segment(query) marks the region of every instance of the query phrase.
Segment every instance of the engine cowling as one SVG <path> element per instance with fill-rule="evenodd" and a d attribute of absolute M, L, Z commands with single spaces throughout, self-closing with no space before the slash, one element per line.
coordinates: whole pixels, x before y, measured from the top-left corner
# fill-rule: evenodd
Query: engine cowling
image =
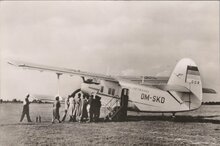
<path fill-rule="evenodd" d="M 96 84 L 94 84 L 82 83 L 81 86 L 81 91 L 85 94 L 92 95 L 90 94 L 96 93 L 100 90 L 101 86 Z"/>

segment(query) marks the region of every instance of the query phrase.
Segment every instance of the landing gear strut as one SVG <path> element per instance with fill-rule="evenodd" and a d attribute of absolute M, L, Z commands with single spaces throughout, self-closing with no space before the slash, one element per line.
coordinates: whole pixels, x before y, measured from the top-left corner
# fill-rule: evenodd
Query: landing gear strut
<path fill-rule="evenodd" d="M 172 113 L 172 118 L 175 118 L 175 113 Z"/>

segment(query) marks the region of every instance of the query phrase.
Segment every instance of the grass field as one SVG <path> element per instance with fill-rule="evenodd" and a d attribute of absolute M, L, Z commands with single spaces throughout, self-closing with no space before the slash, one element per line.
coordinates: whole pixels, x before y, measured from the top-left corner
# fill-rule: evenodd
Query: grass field
<path fill-rule="evenodd" d="M 31 122 L 33 123 L 27 123 L 25 118 L 23 123 L 18 123 L 23 105 L 19 104 L 0 104 L 0 146 L 29 145 L 102 145 L 168 145 L 166 146 L 175 145 L 220 145 L 220 106 L 203 106 L 198 110 L 193 112 L 176 114 L 178 116 L 174 119 L 171 118 L 171 114 L 166 114 L 162 118 L 161 114 L 149 114 L 129 112 L 128 122 L 109 122 L 87 123 L 68 122 L 51 124 L 51 119 L 52 109 L 50 104 L 34 104 L 30 105 L 32 122 L 38 114 L 42 116 L 42 123 Z M 61 108 L 61 116 L 63 111 Z"/>

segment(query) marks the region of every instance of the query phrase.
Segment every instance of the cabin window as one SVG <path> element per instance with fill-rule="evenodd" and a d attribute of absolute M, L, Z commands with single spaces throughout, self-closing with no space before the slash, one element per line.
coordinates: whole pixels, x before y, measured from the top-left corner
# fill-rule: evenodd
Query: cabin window
<path fill-rule="evenodd" d="M 108 94 L 111 95 L 113 95 L 114 97 L 115 93 L 115 89 L 111 88 L 108 89 Z"/>
<path fill-rule="evenodd" d="M 114 97 L 115 93 L 115 89 L 112 89 L 112 94 Z"/>
<path fill-rule="evenodd" d="M 111 94 L 111 88 L 108 89 L 108 94 Z"/>
<path fill-rule="evenodd" d="M 103 92 L 104 90 L 104 86 L 101 86 L 100 92 Z"/>

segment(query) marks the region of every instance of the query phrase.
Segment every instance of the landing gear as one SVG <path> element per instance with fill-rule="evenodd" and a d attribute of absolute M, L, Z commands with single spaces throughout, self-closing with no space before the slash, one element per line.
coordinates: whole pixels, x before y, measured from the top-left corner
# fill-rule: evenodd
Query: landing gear
<path fill-rule="evenodd" d="M 175 113 L 176 112 L 172 113 L 172 118 L 175 118 Z"/>

